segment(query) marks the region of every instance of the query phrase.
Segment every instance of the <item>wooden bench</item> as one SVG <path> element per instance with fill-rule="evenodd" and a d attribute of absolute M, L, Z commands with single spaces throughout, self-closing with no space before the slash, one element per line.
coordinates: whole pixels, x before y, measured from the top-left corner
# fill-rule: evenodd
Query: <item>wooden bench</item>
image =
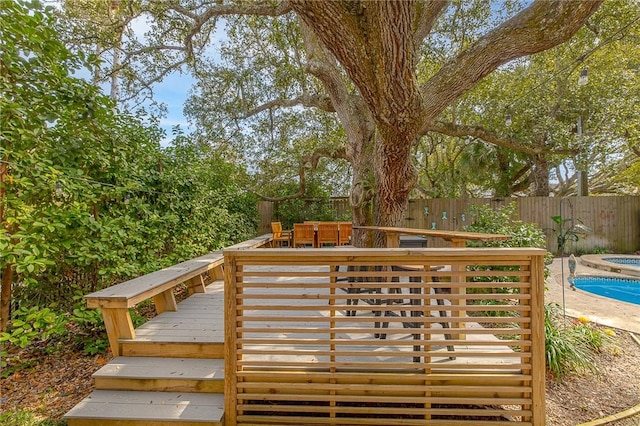
<path fill-rule="evenodd" d="M 177 311 L 177 305 L 174 293 L 174 288 L 179 285 L 185 283 L 189 294 L 204 293 L 206 284 L 211 281 L 224 279 L 223 267 L 224 259 L 222 251 L 216 251 L 104 289 L 85 296 L 88 308 L 100 308 L 112 351 L 115 357 L 120 354 L 120 339 L 135 339 L 135 333 L 129 309 L 146 300 L 153 299 L 157 314 L 169 311 Z M 248 249 L 268 246 L 271 242 L 272 238 L 270 234 L 229 247 L 237 249 Z"/>

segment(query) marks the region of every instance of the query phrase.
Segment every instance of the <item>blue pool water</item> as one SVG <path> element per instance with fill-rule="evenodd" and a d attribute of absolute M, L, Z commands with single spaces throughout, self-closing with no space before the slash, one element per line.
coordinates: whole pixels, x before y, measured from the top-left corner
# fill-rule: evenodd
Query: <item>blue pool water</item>
<path fill-rule="evenodd" d="M 628 265 L 640 266 L 640 257 L 636 258 L 626 258 L 628 257 L 622 258 L 610 257 L 608 258 L 603 258 L 602 260 L 619 264 Z"/>
<path fill-rule="evenodd" d="M 575 286 L 580 289 L 598 295 L 607 297 L 634 304 L 640 305 L 640 279 L 605 276 L 581 276 L 579 275 L 575 277 Z"/>

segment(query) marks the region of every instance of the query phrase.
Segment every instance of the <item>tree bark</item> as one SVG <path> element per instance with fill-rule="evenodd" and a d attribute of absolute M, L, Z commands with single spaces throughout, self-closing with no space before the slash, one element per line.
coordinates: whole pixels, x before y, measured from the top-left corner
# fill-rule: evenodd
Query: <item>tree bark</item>
<path fill-rule="evenodd" d="M 531 178 L 533 185 L 532 197 L 548 197 L 551 192 L 549 182 L 550 169 L 549 162 L 545 156 L 534 156 L 533 166 L 531 172 Z"/>
<path fill-rule="evenodd" d="M 375 194 L 373 216 L 366 212 L 362 203 L 361 210 L 356 212 L 356 222 L 373 220 L 376 225 L 387 226 L 400 226 L 408 203 L 408 196 L 417 178 L 411 161 L 410 148 L 415 142 L 421 122 L 422 106 L 415 68 L 414 24 L 416 20 L 413 3 L 405 2 L 293 2 L 292 6 L 307 26 L 311 28 L 314 34 L 341 64 L 351 80 L 357 87 L 375 124 L 375 133 L 368 137 L 350 134 L 350 117 L 341 117 L 337 107 L 338 115 L 349 136 L 349 141 L 353 151 L 354 187 L 359 193 L 352 199 L 359 199 L 372 187 Z M 379 238 L 375 244 L 382 245 Z M 373 165 L 373 174 L 369 171 Z M 364 239 L 357 238 L 358 243 Z"/>
<path fill-rule="evenodd" d="M 1 293 L 0 310 L 0 332 L 6 331 L 10 317 L 10 305 L 12 294 L 12 289 L 13 269 L 11 264 L 9 264 L 4 266 L 2 273 Z"/>
<path fill-rule="evenodd" d="M 1 285 L 0 292 L 0 332 L 6 331 L 11 313 L 12 284 L 13 278 L 13 263 L 8 263 L 2 267 Z M 9 168 L 7 163 L 0 163 L 0 232 L 5 232 L 11 234 L 9 225 L 5 221 L 5 209 L 6 191 L 5 187 L 8 183 Z M 7 154 L 2 160 L 6 162 L 9 158 Z M 13 240 L 11 244 L 16 243 Z"/>

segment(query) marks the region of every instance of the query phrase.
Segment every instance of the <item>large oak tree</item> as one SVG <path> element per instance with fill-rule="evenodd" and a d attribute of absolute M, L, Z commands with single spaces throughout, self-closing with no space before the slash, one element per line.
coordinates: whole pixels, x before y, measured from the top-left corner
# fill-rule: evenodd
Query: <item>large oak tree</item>
<path fill-rule="evenodd" d="M 241 16 L 277 17 L 294 14 L 298 19 L 305 50 L 305 70 L 321 83 L 322 90 L 310 93 L 301 88 L 300 93 L 290 99 L 274 99 L 269 107 L 298 105 L 318 108 L 335 114 L 346 134 L 346 144 L 340 155 L 349 161 L 353 170 L 351 198 L 355 224 L 373 223 L 383 226 L 396 226 L 400 224 L 417 177 L 410 152 L 422 136 L 432 131 L 444 131 L 438 119 L 445 109 L 500 66 L 516 59 L 552 48 L 569 39 L 600 6 L 601 1 L 540 0 L 532 2 L 492 29 L 488 29 L 473 40 L 431 66 L 428 75 L 419 66 L 430 53 L 425 45 L 439 38 L 431 33 L 439 19 L 452 19 L 450 4 L 459 5 L 457 1 L 339 1 L 291 0 L 287 1 L 236 1 L 200 2 L 193 1 L 141 2 L 135 10 L 147 10 L 154 19 L 152 43 L 132 49 L 123 56 L 123 69 L 138 55 L 161 51 L 172 53 L 168 62 L 197 64 L 198 51 L 206 46 L 219 18 Z M 355 244 L 374 244 L 358 234 Z M 478 2 L 486 7 L 491 2 Z"/>

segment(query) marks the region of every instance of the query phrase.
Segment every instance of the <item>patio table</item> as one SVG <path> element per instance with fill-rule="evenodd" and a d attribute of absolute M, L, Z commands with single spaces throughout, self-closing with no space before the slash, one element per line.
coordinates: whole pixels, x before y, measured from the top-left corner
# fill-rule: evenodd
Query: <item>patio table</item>
<path fill-rule="evenodd" d="M 382 232 L 386 235 L 386 244 L 388 248 L 398 248 L 400 245 L 400 235 L 415 235 L 437 237 L 450 242 L 452 248 L 465 248 L 467 241 L 504 241 L 512 238 L 508 235 L 458 231 L 438 230 L 432 230 L 412 228 L 373 226 L 354 226 L 353 229 Z M 451 298 L 452 307 L 451 314 L 454 317 L 461 317 L 466 315 L 464 308 L 466 303 L 464 299 L 460 298 Z M 466 294 L 466 288 L 463 286 L 451 286 L 451 292 L 452 296 Z M 452 274 L 452 283 L 459 283 L 463 282 L 460 275 Z M 452 272 L 460 271 L 461 266 L 456 265 L 451 265 Z M 462 323 L 454 322 L 451 324 L 453 328 L 462 328 Z M 456 334 L 453 339 L 465 339 L 465 334 Z M 424 270 L 430 270 L 432 265 L 423 265 Z M 414 268 L 417 266 L 411 265 L 410 267 Z"/>

